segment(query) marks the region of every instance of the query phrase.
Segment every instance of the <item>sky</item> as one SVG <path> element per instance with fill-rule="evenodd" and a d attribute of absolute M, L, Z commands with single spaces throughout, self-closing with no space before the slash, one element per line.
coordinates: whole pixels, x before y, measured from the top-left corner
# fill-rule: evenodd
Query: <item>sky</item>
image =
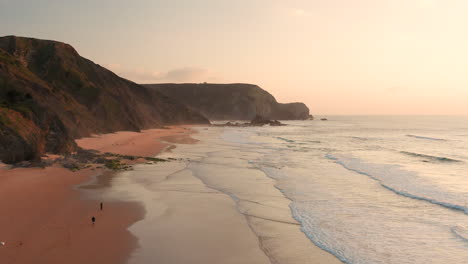
<path fill-rule="evenodd" d="M 155 0 L 0 0 L 0 36 L 14 35 L 56 40 L 71 44 L 80 54 L 126 78 L 139 83 L 162 83 L 166 82 L 253 83 L 272 93 L 280 102 L 305 102 L 313 114 L 321 115 L 341 114 L 386 115 L 468 115 L 468 14 L 468 1 L 462 0 Z"/>

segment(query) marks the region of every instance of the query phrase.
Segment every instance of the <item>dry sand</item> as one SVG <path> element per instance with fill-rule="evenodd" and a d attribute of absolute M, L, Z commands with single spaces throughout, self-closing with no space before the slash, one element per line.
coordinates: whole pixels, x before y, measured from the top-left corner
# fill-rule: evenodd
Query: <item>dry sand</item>
<path fill-rule="evenodd" d="M 83 170 L 75 173 L 63 168 L 48 167 L 44 169 L 37 168 L 2 170 L 0 174 L 0 241 L 6 242 L 5 246 L 0 247 L 0 263 L 45 263 L 121 263 L 125 262 L 130 251 L 134 249 L 137 245 L 135 237 L 126 228 L 141 218 L 143 214 L 141 207 L 135 204 L 123 203 L 105 203 L 104 211 L 99 211 L 99 201 L 81 200 L 79 193 L 71 187 L 88 179 L 97 171 Z M 94 227 L 91 223 L 91 216 L 96 216 L 97 221 Z"/>
<path fill-rule="evenodd" d="M 107 152 L 124 155 L 147 156 L 154 156 L 170 146 L 170 144 L 161 142 L 162 141 L 167 141 L 171 143 L 191 143 L 195 140 L 187 136 L 193 133 L 187 126 L 174 126 L 169 129 L 154 129 L 144 130 L 139 133 L 135 132 L 125 131 L 114 133 L 100 135 L 96 135 L 92 137 L 84 138 L 76 140 L 77 144 L 84 149 L 90 149 L 97 150 L 104 153 Z"/>
<path fill-rule="evenodd" d="M 104 211 L 99 210 L 99 201 L 85 199 L 73 186 L 88 181 L 91 176 L 103 175 L 109 178 L 109 172 L 87 169 L 74 172 L 60 167 L 36 168 L 20 168 L 10 169 L 2 163 L 0 169 L 0 242 L 5 242 L 4 246 L 0 246 L 0 264 L 43 263 L 51 264 L 56 263 L 126 263 L 129 255 L 137 246 L 137 240 L 126 228 L 144 217 L 143 207 L 136 203 L 109 203 L 104 200 Z M 191 133 L 184 127 L 175 127 L 171 129 L 158 129 L 146 130 L 141 133 L 131 132 L 121 132 L 80 139 L 76 142 L 83 148 L 128 155 L 153 156 L 170 145 L 160 142 L 161 137 L 174 135 L 182 139 Z M 96 216 L 96 224 L 92 225 L 91 216 Z"/>
<path fill-rule="evenodd" d="M 62 168 L 51 167 L 44 169 L 7 169 L 4 165 L 0 169 L 0 241 L 6 241 L 6 246 L 0 246 L 0 263 L 10 264 L 37 263 L 103 263 L 198 263 L 241 263 L 264 264 L 278 261 L 282 263 L 340 263 L 334 257 L 314 246 L 307 239 L 291 216 L 288 207 L 289 202 L 276 191 L 268 179 L 263 179 L 250 187 L 240 186 L 241 182 L 226 179 L 226 170 L 219 179 L 235 188 L 242 187 L 250 194 L 262 189 L 262 194 L 268 194 L 270 198 L 264 201 L 262 195 L 255 197 L 245 197 L 265 204 L 273 203 L 284 212 L 273 216 L 241 201 L 239 205 L 226 194 L 208 187 L 188 170 L 185 162 L 170 162 L 154 165 L 137 165 L 134 171 L 125 171 L 115 179 L 115 184 L 108 191 L 119 197 L 119 191 L 136 195 L 131 199 L 142 203 L 104 201 L 104 212 L 99 211 L 99 200 L 84 200 L 83 194 L 71 188 L 96 176 L 95 184 L 86 186 L 87 190 L 109 187 L 113 175 L 103 171 L 86 169 L 74 173 Z M 82 148 L 127 155 L 152 156 L 174 147 L 171 143 L 191 144 L 198 141 L 189 136 L 194 132 L 185 127 L 174 127 L 170 129 L 153 129 L 140 132 L 121 132 L 80 139 L 76 141 Z M 285 219 L 285 222 L 266 220 L 262 217 Z M 253 216 L 246 213 L 246 209 L 261 214 Z M 91 216 L 97 216 L 96 225 L 91 224 Z M 261 186 L 268 189 L 265 193 Z"/>

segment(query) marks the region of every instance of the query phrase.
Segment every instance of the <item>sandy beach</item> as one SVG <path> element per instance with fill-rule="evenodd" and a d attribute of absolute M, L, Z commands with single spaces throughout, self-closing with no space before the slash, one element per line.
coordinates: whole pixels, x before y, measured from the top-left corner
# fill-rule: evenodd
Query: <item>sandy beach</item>
<path fill-rule="evenodd" d="M 189 135 L 194 132 L 188 128 L 190 126 L 173 126 L 166 129 L 154 129 L 144 130 L 139 133 L 128 131 L 124 131 L 100 135 L 95 135 L 91 137 L 76 140 L 76 142 L 81 148 L 97 150 L 104 153 L 107 152 L 125 155 L 148 156 L 154 156 L 171 146 L 169 143 L 194 143 L 194 139 L 190 138 Z"/>
<path fill-rule="evenodd" d="M 100 211 L 98 200 L 87 199 L 75 186 L 85 183 L 96 177 L 103 179 L 108 183 L 114 173 L 103 169 L 88 168 L 74 172 L 57 166 L 44 168 L 18 168 L 10 169 L 3 164 L 0 168 L 0 242 L 5 242 L 5 246 L 0 246 L 0 263 L 122 263 L 126 263 L 129 255 L 138 246 L 137 239 L 126 229 L 134 223 L 144 217 L 144 211 L 140 204 L 133 202 L 108 202 L 104 200 L 104 210 Z M 82 148 L 127 155 L 153 156 L 168 147 L 168 143 L 161 142 L 160 138 L 166 136 L 174 136 L 182 139 L 190 134 L 189 130 L 183 127 L 174 127 L 170 129 L 156 129 L 146 130 L 139 133 L 126 131 L 80 139 L 76 141 Z M 93 184 L 94 190 L 107 185 L 98 181 L 99 185 Z M 96 224 L 91 223 L 91 216 L 96 216 Z"/>
<path fill-rule="evenodd" d="M 179 126 L 168 129 L 154 129 L 137 132 L 121 132 L 90 137 L 76 140 L 81 148 L 126 155 L 154 156 L 160 153 L 162 158 L 175 157 L 179 160 L 154 164 L 136 164 L 131 171 L 114 172 L 102 169 L 85 169 L 75 172 L 60 167 L 4 169 L 0 170 L 0 207 L 4 213 L 0 219 L 0 241 L 5 241 L 6 245 L 0 248 L 0 263 L 205 263 L 341 263 L 335 257 L 313 245 L 300 230 L 300 226 L 292 217 L 288 207 L 290 202 L 275 188 L 272 180 L 233 160 L 225 160 L 238 167 L 227 169 L 219 169 L 225 161 L 215 158 L 205 167 L 202 162 L 207 153 L 214 151 L 229 151 L 218 140 L 214 146 L 190 136 L 197 131 L 188 127 Z M 199 135 L 205 139 L 217 139 L 217 133 L 205 136 Z M 99 210 L 100 201 L 104 201 L 104 211 Z M 91 224 L 91 216 L 96 216 L 96 224 Z"/>
<path fill-rule="evenodd" d="M 239 151 L 238 147 L 220 139 L 224 128 L 199 128 L 200 133 L 193 135 L 196 140 L 187 140 L 178 142 L 192 143 L 198 141 L 197 144 L 178 144 L 174 151 L 161 153 L 160 158 L 177 158 L 177 161 L 155 164 L 136 165 L 133 171 L 122 172 L 113 180 L 113 187 L 107 192 L 108 197 L 141 202 L 146 212 L 145 218 L 131 226 L 129 230 L 138 238 L 139 246 L 134 252 L 129 260 L 129 264 L 158 263 L 296 263 L 312 263 L 335 264 L 341 263 L 336 257 L 314 245 L 301 231 L 299 223 L 292 217 L 289 206 L 290 202 L 275 186 L 276 182 L 257 169 L 251 168 L 246 159 L 257 155 Z"/>
<path fill-rule="evenodd" d="M 6 243 L 0 250 L 0 263 L 124 263 L 130 251 L 138 245 L 134 236 L 127 231 L 127 227 L 142 217 L 144 213 L 139 205 L 130 203 L 104 203 L 105 209 L 101 212 L 99 208 L 99 201 L 83 200 L 78 191 L 71 189 L 74 185 L 87 181 L 89 177 L 100 173 L 99 171 L 83 170 L 75 173 L 63 168 L 49 167 L 44 169 L 36 168 L 4 170 L 0 171 L 0 206 L 2 213 L 0 220 L 0 240 Z M 92 215 L 96 217 L 96 224 L 92 226 L 91 219 Z"/>
<path fill-rule="evenodd" d="M 157 168 L 139 167 L 129 173 L 127 179 L 135 179 L 135 183 L 140 182 L 136 177 L 148 180 L 147 174 L 152 176 L 145 184 L 146 193 L 138 197 L 146 205 L 157 206 L 157 214 L 147 217 L 129 229 L 141 239 L 141 246 L 131 260 L 132 264 L 146 263 L 151 258 L 144 252 L 156 252 L 164 259 L 163 263 L 279 263 L 296 264 L 307 263 L 338 264 L 342 262 L 332 255 L 313 244 L 301 230 L 301 226 L 292 216 L 289 206 L 291 202 L 276 187 L 280 182 L 269 178 L 265 173 L 249 164 L 249 160 L 259 157 L 259 153 L 224 140 L 224 128 L 211 127 L 207 129 L 199 129 L 200 133 L 193 136 L 200 141 L 195 145 L 180 145 L 171 153 L 162 153 L 161 158 L 174 156 L 183 158 L 183 162 L 171 162 Z M 123 180 L 118 185 L 135 188 L 134 193 L 143 193 L 142 189 Z M 155 238 L 161 236 L 168 238 L 162 245 L 151 247 L 156 243 Z M 179 254 L 178 250 L 191 253 L 189 255 Z M 176 234 L 172 230 L 179 230 Z M 155 205 L 156 196 L 158 205 Z"/>

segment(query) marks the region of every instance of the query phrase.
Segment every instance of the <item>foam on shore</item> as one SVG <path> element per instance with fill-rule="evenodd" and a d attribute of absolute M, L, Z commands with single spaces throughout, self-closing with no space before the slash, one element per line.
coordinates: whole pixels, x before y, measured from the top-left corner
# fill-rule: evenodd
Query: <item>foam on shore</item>
<path fill-rule="evenodd" d="M 290 202 L 275 186 L 277 182 L 269 177 L 259 168 L 253 166 L 248 161 L 257 158 L 260 154 L 225 141 L 220 138 L 223 128 L 211 127 L 193 136 L 200 141 L 195 145 L 177 145 L 177 149 L 159 156 L 177 158 L 182 160 L 154 165 L 137 165 L 134 171 L 120 173 L 114 180 L 112 190 L 108 193 L 109 197 L 125 197 L 126 200 L 143 202 L 147 213 L 145 219 L 133 225 L 129 230 L 139 238 L 140 249 L 134 252 L 130 262 L 135 264 L 152 262 L 173 263 L 334 263 L 341 263 L 337 258 L 316 246 L 301 232 L 300 225 L 291 215 Z"/>

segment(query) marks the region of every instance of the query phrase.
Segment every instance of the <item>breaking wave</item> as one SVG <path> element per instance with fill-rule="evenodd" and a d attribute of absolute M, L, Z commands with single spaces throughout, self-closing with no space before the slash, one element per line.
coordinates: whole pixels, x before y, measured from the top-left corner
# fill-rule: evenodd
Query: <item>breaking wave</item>
<path fill-rule="evenodd" d="M 423 158 L 435 161 L 442 162 L 462 162 L 462 161 L 445 157 L 442 157 L 429 155 L 417 153 L 414 152 L 400 151 L 400 153 L 411 156 L 416 157 Z"/>
<path fill-rule="evenodd" d="M 437 187 L 426 183 L 417 176 L 417 174 L 412 172 L 403 170 L 397 165 L 375 164 L 366 163 L 357 158 L 339 157 L 327 153 L 326 158 L 334 161 L 346 169 L 369 177 L 379 182 L 381 186 L 395 193 L 409 198 L 426 201 L 435 204 L 448 208 L 461 211 L 468 215 L 468 208 L 464 204 L 463 197 L 459 197 L 455 194 L 439 191 Z"/>
<path fill-rule="evenodd" d="M 467 242 L 468 242 L 468 228 L 460 226 L 455 226 L 451 227 L 452 234 L 453 233 L 458 237 Z"/>
<path fill-rule="evenodd" d="M 412 135 L 410 134 L 405 136 L 419 139 L 431 140 L 436 141 L 446 141 L 446 139 L 435 138 L 422 136 Z"/>
<path fill-rule="evenodd" d="M 290 143 L 292 143 L 296 141 L 292 140 L 286 138 L 280 137 L 276 137 L 277 139 Z"/>

